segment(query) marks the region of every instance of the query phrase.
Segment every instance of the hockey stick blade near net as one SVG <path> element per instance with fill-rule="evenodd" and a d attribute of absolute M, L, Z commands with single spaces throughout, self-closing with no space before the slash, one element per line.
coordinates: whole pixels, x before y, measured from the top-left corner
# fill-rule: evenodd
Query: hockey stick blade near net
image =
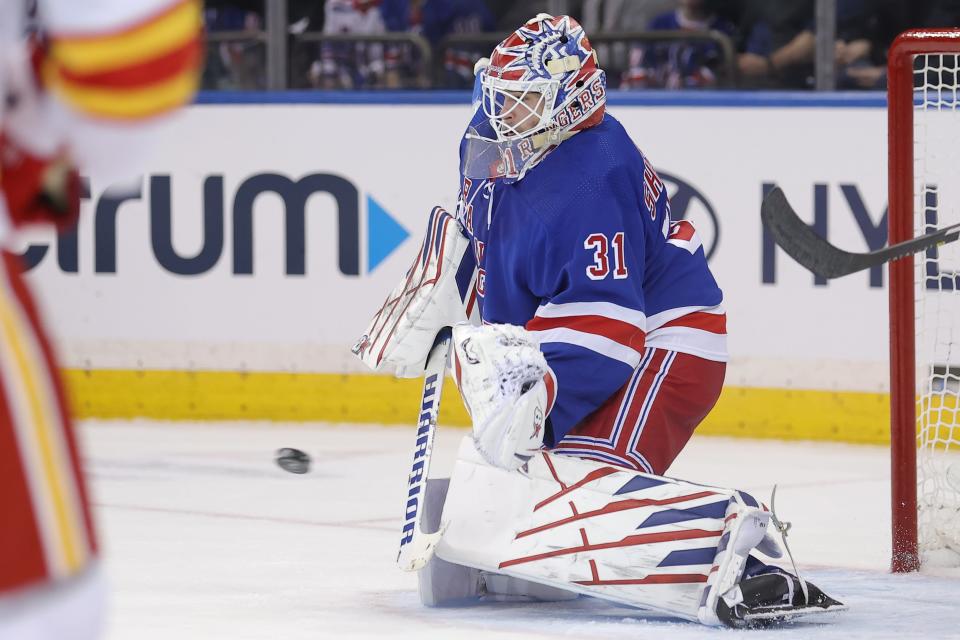
<path fill-rule="evenodd" d="M 955 224 L 916 238 L 871 252 L 863 253 L 847 252 L 831 244 L 820 236 L 797 215 L 788 202 L 782 190 L 775 186 L 764 199 L 761 208 L 761 219 L 779 246 L 798 263 L 817 275 L 830 279 L 837 278 L 867 269 L 929 249 L 939 245 L 955 241 L 960 237 L 960 224 Z"/>
<path fill-rule="evenodd" d="M 452 340 L 452 328 L 446 327 L 439 331 L 428 355 L 424 371 L 424 382 L 413 462 L 408 480 L 408 490 L 403 528 L 396 564 L 404 571 L 415 571 L 424 567 L 431 558 L 443 534 L 443 529 L 433 532 L 422 531 L 422 524 L 427 482 L 437 426 L 441 397 L 447 361 Z"/>

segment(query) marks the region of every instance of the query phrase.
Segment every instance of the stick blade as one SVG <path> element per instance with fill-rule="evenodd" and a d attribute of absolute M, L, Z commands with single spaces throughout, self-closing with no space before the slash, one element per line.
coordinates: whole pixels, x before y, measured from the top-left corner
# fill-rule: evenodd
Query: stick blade
<path fill-rule="evenodd" d="M 396 561 L 399 568 L 404 571 L 417 571 L 423 568 L 432 558 L 437 546 L 442 538 L 445 527 L 433 533 L 425 533 L 421 530 L 412 541 L 401 547 Z"/>
<path fill-rule="evenodd" d="M 764 199 L 761 208 L 761 219 L 779 246 L 798 263 L 817 275 L 827 278 L 837 278 L 867 267 L 857 264 L 858 255 L 849 253 L 833 246 L 825 239 L 818 235 L 803 221 L 799 218 L 787 200 L 785 195 L 779 187 L 774 187 Z"/>
<path fill-rule="evenodd" d="M 960 223 L 956 224 L 892 245 L 867 253 L 853 253 L 839 249 L 820 236 L 797 216 L 779 187 L 774 187 L 764 199 L 761 208 L 761 219 L 779 246 L 798 263 L 817 275 L 828 279 L 840 277 L 907 257 L 960 239 Z"/>

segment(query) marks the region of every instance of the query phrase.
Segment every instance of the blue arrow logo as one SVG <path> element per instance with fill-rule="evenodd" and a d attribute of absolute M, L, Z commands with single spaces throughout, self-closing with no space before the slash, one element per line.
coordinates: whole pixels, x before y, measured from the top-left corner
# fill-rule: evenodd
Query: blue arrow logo
<path fill-rule="evenodd" d="M 367 273 L 372 272 L 388 256 L 411 234 L 402 226 L 371 196 L 367 194 Z"/>

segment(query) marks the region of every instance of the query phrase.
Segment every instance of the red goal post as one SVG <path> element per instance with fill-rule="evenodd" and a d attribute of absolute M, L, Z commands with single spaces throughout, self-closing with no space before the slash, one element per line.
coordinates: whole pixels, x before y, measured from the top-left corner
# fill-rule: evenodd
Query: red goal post
<path fill-rule="evenodd" d="M 942 111 L 952 111 L 960 139 L 960 109 L 956 104 L 960 94 L 960 72 L 957 55 L 960 51 L 960 29 L 945 30 L 911 30 L 898 36 L 888 53 L 888 137 L 889 241 L 890 245 L 910 239 L 933 220 L 940 226 L 948 222 L 938 218 L 940 193 L 934 181 L 943 177 L 935 172 L 928 183 L 925 174 L 930 146 L 941 148 L 941 142 L 932 138 L 926 124 L 918 125 L 914 120 L 926 117 L 925 109 L 937 110 L 936 118 L 943 119 Z M 938 267 L 923 266 L 934 254 L 929 252 L 890 263 L 889 272 L 891 397 L 892 569 L 895 573 L 919 569 L 921 557 L 918 539 L 918 400 L 923 403 L 924 393 L 918 394 L 917 371 L 929 371 L 930 383 L 925 386 L 927 390 L 954 382 L 949 373 L 952 369 L 941 364 L 942 355 L 918 363 L 917 323 L 923 324 L 925 290 L 938 287 L 922 278 Z M 927 76 L 952 80 L 954 87 L 939 85 L 928 100 Z M 942 414 L 945 400 L 954 407 L 952 424 L 956 424 L 956 401 L 952 398 L 936 400 L 936 414 Z M 947 443 L 934 442 L 931 447 L 951 448 L 952 428 Z M 936 440 L 944 427 L 938 423 L 933 426 Z M 949 298 L 960 295 L 951 283 Z M 960 182 L 959 166 L 954 173 L 956 182 Z M 926 64 L 940 64 L 938 68 L 926 69 Z M 922 281 L 919 288 L 914 284 L 918 275 Z M 915 89 L 915 83 L 923 85 L 921 92 Z M 916 263 L 924 270 L 923 275 L 916 269 Z M 921 406 L 921 414 L 928 410 Z"/>

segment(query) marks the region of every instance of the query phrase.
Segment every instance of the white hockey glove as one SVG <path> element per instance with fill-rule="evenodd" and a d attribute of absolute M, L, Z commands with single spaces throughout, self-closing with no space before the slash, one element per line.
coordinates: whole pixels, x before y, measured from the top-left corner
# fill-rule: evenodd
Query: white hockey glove
<path fill-rule="evenodd" d="M 422 374 L 426 359 L 438 330 L 467 320 L 466 303 L 472 290 L 473 278 L 465 278 L 466 290 L 462 292 L 458 286 L 457 275 L 462 268 L 475 270 L 475 264 L 464 265 L 464 260 L 474 264 L 473 254 L 469 249 L 469 240 L 464 234 L 458 221 L 444 209 L 435 206 L 430 215 L 427 231 L 419 253 L 403 279 L 389 295 L 351 351 L 372 370 L 381 370 L 385 365 L 395 367 L 397 377 L 416 377 Z"/>
<path fill-rule="evenodd" d="M 453 328 L 454 354 L 454 378 L 473 422 L 473 436 L 477 449 L 491 465 L 511 470 L 520 468 L 542 447 L 546 419 L 556 396 L 556 383 L 554 375 L 533 338 L 521 327 L 497 324 L 480 326 L 460 325 Z"/>

